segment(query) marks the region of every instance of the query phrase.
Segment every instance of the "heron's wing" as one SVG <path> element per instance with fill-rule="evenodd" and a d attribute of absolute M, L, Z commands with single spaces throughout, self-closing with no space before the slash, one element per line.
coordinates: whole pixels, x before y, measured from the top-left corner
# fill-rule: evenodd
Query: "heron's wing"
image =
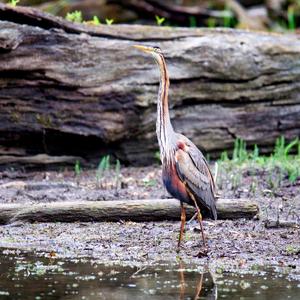
<path fill-rule="evenodd" d="M 215 195 L 215 182 L 210 170 L 210 169 L 206 160 L 202 153 L 193 143 L 189 141 L 188 146 L 188 152 L 191 158 L 196 166 L 202 173 L 207 174 L 211 184 L 212 191 Z"/>
<path fill-rule="evenodd" d="M 195 147 L 188 145 L 187 150 L 179 149 L 176 152 L 176 168 L 179 176 L 181 180 L 185 182 L 189 190 L 196 196 L 196 200 L 198 200 L 202 206 L 206 207 L 210 212 L 212 217 L 215 219 L 217 218 L 214 192 L 214 185 L 213 178 L 210 171 L 206 161 L 201 152 Z"/>

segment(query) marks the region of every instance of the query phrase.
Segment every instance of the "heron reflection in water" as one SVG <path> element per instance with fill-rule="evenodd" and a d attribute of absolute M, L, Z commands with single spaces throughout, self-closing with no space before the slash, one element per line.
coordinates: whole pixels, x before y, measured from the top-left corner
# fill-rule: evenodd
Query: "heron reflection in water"
<path fill-rule="evenodd" d="M 180 280 L 180 291 L 179 300 L 182 300 L 187 298 L 188 297 L 193 297 L 194 300 L 205 297 L 205 299 L 214 300 L 218 299 L 217 294 L 217 286 L 215 282 L 214 278 L 211 272 L 199 273 L 199 275 L 197 279 L 197 283 L 195 291 L 193 295 L 191 295 L 190 289 L 188 289 L 189 293 L 187 296 L 187 291 L 188 285 L 185 280 L 185 273 L 190 273 L 185 269 L 184 268 L 182 261 L 180 264 L 179 274 Z"/>

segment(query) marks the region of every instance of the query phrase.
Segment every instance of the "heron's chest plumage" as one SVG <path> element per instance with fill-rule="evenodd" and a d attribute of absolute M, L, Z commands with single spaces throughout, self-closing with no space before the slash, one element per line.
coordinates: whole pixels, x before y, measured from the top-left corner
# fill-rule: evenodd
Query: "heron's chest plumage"
<path fill-rule="evenodd" d="M 182 182 L 177 173 L 177 171 L 174 163 L 170 163 L 172 164 L 169 166 L 163 166 L 163 170 L 162 175 L 164 185 L 169 193 L 175 198 L 179 200 L 184 202 L 189 203 L 191 202 L 188 195 L 186 187 L 186 185 Z"/>

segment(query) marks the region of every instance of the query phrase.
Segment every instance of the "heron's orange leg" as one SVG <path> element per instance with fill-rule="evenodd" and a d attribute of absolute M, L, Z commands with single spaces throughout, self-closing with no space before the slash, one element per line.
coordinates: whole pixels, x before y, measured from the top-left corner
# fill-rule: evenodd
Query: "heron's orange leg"
<path fill-rule="evenodd" d="M 197 285 L 196 289 L 196 293 L 194 299 L 196 299 L 194 300 L 199 299 L 203 284 L 203 276 L 204 276 L 202 272 L 200 278 L 200 279 Z"/>
<path fill-rule="evenodd" d="M 180 246 L 184 230 L 186 219 L 186 213 L 185 208 L 182 202 L 181 203 L 181 223 L 179 236 L 178 245 L 178 251 L 179 251 Z"/>
<path fill-rule="evenodd" d="M 198 206 L 195 198 L 193 194 L 190 194 L 190 196 L 193 201 L 195 205 L 195 207 L 197 211 L 197 215 L 198 221 L 200 225 L 201 232 L 204 245 L 206 245 L 206 241 L 205 239 L 203 227 L 202 220 L 202 216 L 200 210 Z"/>
<path fill-rule="evenodd" d="M 197 205 L 196 203 L 197 215 L 200 226 L 202 238 L 204 244 L 206 247 L 206 241 L 204 233 L 203 225 L 202 220 L 202 215 L 198 206 Z"/>
<path fill-rule="evenodd" d="M 197 212 L 197 215 L 200 226 L 201 232 L 202 237 L 205 248 L 207 248 L 206 240 L 205 238 L 203 226 L 202 221 L 202 216 L 199 208 L 196 201 L 195 197 L 191 194 L 190 193 L 191 198 L 194 202 Z M 207 254 L 207 251 L 204 252 L 202 251 L 201 250 L 197 256 L 203 256 Z"/>

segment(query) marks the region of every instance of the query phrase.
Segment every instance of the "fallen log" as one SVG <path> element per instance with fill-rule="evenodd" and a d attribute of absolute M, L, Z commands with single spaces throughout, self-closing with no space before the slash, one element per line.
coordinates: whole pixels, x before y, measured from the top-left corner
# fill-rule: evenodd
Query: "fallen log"
<path fill-rule="evenodd" d="M 274 228 L 300 228 L 300 222 L 295 221 L 279 220 L 271 220 L 269 219 L 264 221 L 265 228 L 269 229 Z"/>
<path fill-rule="evenodd" d="M 44 204 L 32 204 L 28 205 L 20 204 L 0 204 L 0 224 L 5 224 L 19 221 L 26 222 L 75 222 L 79 221 L 83 222 L 98 221 L 118 221 L 122 220 L 141 221 L 176 220 L 180 220 L 180 205 L 178 200 L 174 199 L 153 199 L 149 200 L 135 200 L 101 201 L 65 202 L 55 202 Z M 219 219 L 253 218 L 259 211 L 258 206 L 255 202 L 245 199 L 218 199 L 217 208 Z M 187 218 L 192 217 L 195 212 L 193 207 L 187 205 Z"/>
<path fill-rule="evenodd" d="M 273 148 L 275 139 L 281 135 L 291 139 L 300 135 L 300 38 L 294 35 L 283 35 L 237 30 L 157 27 L 124 25 L 108 26 L 103 25 L 95 26 L 73 23 L 31 8 L 13 7 L 0 4 L 0 146 L 2 155 L 14 156 L 17 148 L 19 153 L 25 148 L 25 156 L 45 153 L 51 156 L 65 155 L 82 157 L 99 162 L 100 156 L 109 152 L 126 162 L 138 164 L 148 164 L 153 162 L 158 148 L 155 132 L 156 102 L 158 87 L 158 72 L 152 59 L 132 49 L 132 44 L 145 43 L 160 46 L 164 51 L 169 68 L 171 81 L 170 99 L 172 123 L 177 131 L 184 134 L 203 150 L 212 154 L 231 149 L 236 138 L 242 138 L 250 145 L 258 144 L 263 153 Z"/>

